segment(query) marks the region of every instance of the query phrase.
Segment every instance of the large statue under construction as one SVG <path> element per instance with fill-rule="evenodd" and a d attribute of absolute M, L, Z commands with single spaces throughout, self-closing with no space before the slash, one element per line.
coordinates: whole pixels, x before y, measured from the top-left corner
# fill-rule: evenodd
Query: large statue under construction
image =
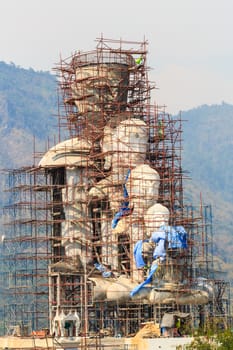
<path fill-rule="evenodd" d="M 153 87 L 148 80 L 147 43 L 128 42 L 99 39 L 96 49 L 90 52 L 80 52 L 65 60 L 57 68 L 61 97 L 59 122 L 63 139 L 46 151 L 34 168 L 26 171 L 31 174 L 35 182 L 31 188 L 36 198 L 31 209 L 36 207 L 36 213 L 32 220 L 33 224 L 39 228 L 33 231 L 37 261 L 36 266 L 43 278 L 42 284 L 38 282 L 37 293 L 42 285 L 48 293 L 49 333 L 65 344 L 67 340 L 77 342 L 82 336 L 102 334 L 125 337 L 136 334 L 143 323 L 161 323 L 164 316 L 180 313 L 184 318 L 192 312 L 202 321 L 205 305 L 211 305 L 211 311 L 215 310 L 213 303 L 216 297 L 216 282 L 210 281 L 209 266 L 207 235 L 198 229 L 197 219 L 193 218 L 193 211 L 184 207 L 183 198 L 181 156 L 181 120 L 165 113 L 164 109 L 150 104 L 150 92 Z M 43 324 L 46 309 L 40 321 L 39 312 L 35 328 Z"/>
<path fill-rule="evenodd" d="M 69 139 L 54 146 L 41 159 L 39 166 L 50 170 L 54 187 L 53 224 L 53 238 L 56 238 L 53 251 L 53 263 L 49 265 L 50 271 L 50 299 L 51 327 L 57 337 L 64 337 L 67 328 L 70 335 L 78 336 L 79 331 L 86 333 L 91 331 L 96 332 L 108 328 L 117 334 L 128 335 L 137 331 L 141 322 L 151 321 L 154 317 L 153 312 L 155 305 L 173 305 L 206 304 L 211 297 L 209 289 L 199 286 L 191 280 L 188 255 L 189 247 L 187 228 L 182 223 L 181 182 L 181 168 L 176 164 L 179 160 L 175 144 L 180 132 L 179 128 L 175 129 L 176 122 L 150 108 L 149 101 L 150 86 L 147 79 L 146 51 L 145 47 L 138 50 L 111 49 L 101 41 L 95 51 L 75 54 L 71 59 L 64 62 L 59 69 L 68 125 L 71 132 Z"/>

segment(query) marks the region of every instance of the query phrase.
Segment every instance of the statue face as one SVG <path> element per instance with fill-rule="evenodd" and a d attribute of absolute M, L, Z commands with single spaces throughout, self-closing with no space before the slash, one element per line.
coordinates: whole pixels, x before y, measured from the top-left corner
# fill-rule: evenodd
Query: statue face
<path fill-rule="evenodd" d="M 158 230 L 161 226 L 166 225 L 168 225 L 169 217 L 168 215 L 156 213 L 154 217 L 152 223 L 151 221 L 151 225 L 154 230 Z"/>
<path fill-rule="evenodd" d="M 143 164 L 145 165 L 140 165 L 132 170 L 130 174 L 129 181 L 130 182 L 126 184 L 128 192 L 130 197 L 140 200 L 149 200 L 153 199 L 155 203 L 156 202 L 158 198 L 158 191 L 160 182 L 160 178 L 159 175 L 156 170 L 155 170 L 148 165 Z"/>
<path fill-rule="evenodd" d="M 140 165 L 133 169 L 130 174 L 129 179 L 126 184 L 127 190 L 128 191 L 130 204 L 134 207 L 133 211 L 133 215 L 137 215 L 144 216 L 147 209 L 155 203 L 157 203 L 158 197 L 158 192 L 160 181 L 159 173 L 148 165 Z"/>
<path fill-rule="evenodd" d="M 117 110 L 122 109 L 122 106 L 126 104 L 127 98 L 127 90 L 129 73 L 128 72 L 128 66 L 123 64 L 115 64 L 111 63 L 107 64 L 90 64 L 76 69 L 75 80 L 72 85 L 72 91 L 74 100 L 80 114 L 84 114 L 90 112 L 100 112 L 104 110 Z"/>
<path fill-rule="evenodd" d="M 111 163 L 114 168 L 122 167 L 133 167 L 145 163 L 148 141 L 148 131 L 146 123 L 141 120 L 132 118 L 133 119 L 122 121 L 115 129 L 111 129 L 108 127 L 105 128 L 105 136 L 102 147 L 103 151 L 110 151 L 111 153 L 106 162 L 110 163 L 106 167 L 106 168 L 111 166 Z"/>
<path fill-rule="evenodd" d="M 68 205 L 73 206 L 77 206 L 77 202 L 80 201 L 82 202 L 86 200 L 87 196 L 87 191 L 89 183 L 90 182 L 85 168 L 76 168 L 72 167 L 74 168 L 66 168 L 66 185 L 62 190 L 62 199 L 65 207 L 66 206 Z M 79 204 L 80 208 L 81 206 L 85 207 L 86 206 Z"/>
<path fill-rule="evenodd" d="M 169 211 L 167 208 L 160 204 L 156 203 L 147 210 L 144 217 L 145 226 L 147 230 L 147 234 L 150 235 L 153 231 L 158 231 L 161 226 L 164 225 L 168 225 L 169 223 Z"/>
<path fill-rule="evenodd" d="M 153 198 L 153 199 L 157 200 L 158 194 L 158 190 L 159 184 L 158 179 L 159 178 L 155 177 L 154 178 L 150 178 L 134 179 L 132 182 L 131 188 L 130 188 L 129 192 L 132 198 L 139 198 L 139 200 L 144 200 Z"/>
<path fill-rule="evenodd" d="M 126 120 L 120 123 L 115 132 L 113 136 L 113 151 L 124 152 L 131 152 L 135 153 L 139 152 L 145 155 L 146 154 L 148 138 L 148 133 L 146 125 L 143 121 L 135 119 L 136 120 L 130 119 L 132 120 Z"/>

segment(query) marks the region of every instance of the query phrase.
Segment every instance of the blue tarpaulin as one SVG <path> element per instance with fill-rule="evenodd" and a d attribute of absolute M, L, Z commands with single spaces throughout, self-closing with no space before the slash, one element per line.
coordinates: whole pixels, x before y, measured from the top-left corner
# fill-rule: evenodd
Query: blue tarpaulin
<path fill-rule="evenodd" d="M 130 292 L 130 296 L 132 297 L 133 296 L 137 293 L 147 284 L 152 282 L 152 279 L 153 275 L 157 269 L 158 267 L 158 265 L 157 264 L 153 264 L 151 268 L 148 276 L 146 280 L 141 283 L 141 284 L 136 287 Z"/>
<path fill-rule="evenodd" d="M 101 264 L 97 263 L 94 264 L 94 265 L 96 269 L 98 269 L 101 273 L 102 271 L 102 276 L 105 278 L 111 277 L 112 276 L 112 272 L 108 270 L 107 269 L 106 267 Z"/>
<path fill-rule="evenodd" d="M 165 225 L 160 227 L 158 231 L 152 233 L 150 240 L 156 244 L 153 254 L 153 259 L 155 260 L 159 258 L 162 263 L 166 258 L 166 245 L 168 249 L 187 249 L 187 234 L 183 226 L 167 226 Z M 144 241 L 140 240 L 136 244 L 134 248 L 134 256 L 137 268 L 144 267 L 145 263 L 142 256 L 142 249 Z M 144 286 L 152 281 L 152 277 L 159 265 L 153 264 L 151 268 L 148 276 L 146 280 L 136 287 L 131 291 L 130 295 L 133 296 L 141 290 Z"/>
<path fill-rule="evenodd" d="M 145 263 L 143 259 L 142 254 L 143 242 L 146 242 L 142 240 L 140 240 L 135 244 L 134 249 L 134 258 L 136 263 L 136 267 L 139 268 L 144 267 L 145 265 Z M 148 243 L 148 240 L 147 241 Z"/>
<path fill-rule="evenodd" d="M 151 238 L 151 239 L 155 244 L 156 242 L 156 247 L 153 254 L 153 258 L 155 259 L 159 257 L 163 259 L 165 259 L 166 255 L 166 244 L 165 244 L 167 241 L 167 248 L 170 249 L 186 249 L 187 247 L 187 234 L 183 226 L 165 226 L 165 225 L 160 227 L 159 231 L 153 232 Z"/>
<path fill-rule="evenodd" d="M 128 194 L 127 189 L 125 184 L 123 184 L 123 196 L 125 200 L 122 204 L 119 210 L 114 216 L 113 220 L 112 221 L 112 228 L 116 228 L 117 225 L 120 219 L 125 216 L 130 214 L 131 212 L 131 208 L 129 208 Z M 127 173 L 125 181 L 127 181 L 130 173 L 130 168 Z"/>

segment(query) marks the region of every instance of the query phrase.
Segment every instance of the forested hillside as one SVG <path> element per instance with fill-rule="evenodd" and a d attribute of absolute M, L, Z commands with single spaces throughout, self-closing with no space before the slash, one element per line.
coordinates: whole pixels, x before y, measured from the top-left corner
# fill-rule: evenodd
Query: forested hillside
<path fill-rule="evenodd" d="M 183 159 L 185 166 L 191 173 L 194 179 L 205 186 L 207 184 L 209 188 L 212 192 L 218 193 L 226 200 L 233 201 L 233 174 L 231 170 L 233 169 L 233 158 L 232 154 L 233 148 L 233 139 L 232 135 L 233 127 L 233 106 L 223 103 L 220 105 L 202 106 L 183 113 L 182 118 L 185 120 L 183 124 L 183 132 L 184 146 Z"/>
<path fill-rule="evenodd" d="M 228 278 L 233 282 L 233 275 L 232 268 L 233 258 L 232 254 L 233 238 L 232 232 L 233 222 L 232 216 L 233 208 L 233 177 L 232 173 L 233 165 L 233 140 L 232 136 L 233 124 L 233 106 L 225 103 L 219 105 L 204 105 L 194 109 L 187 111 L 182 114 L 183 124 L 183 165 L 184 169 L 189 171 L 189 175 L 192 181 L 184 181 L 185 193 L 188 201 L 197 204 L 201 202 L 212 206 L 213 220 L 214 248 L 214 253 L 220 257 L 223 261 L 222 268 L 228 270 Z"/>
<path fill-rule="evenodd" d="M 45 140 L 56 124 L 56 119 L 53 117 L 56 112 L 57 97 L 56 90 L 57 89 L 55 76 L 46 72 L 36 72 L 31 69 L 27 70 L 17 67 L 13 64 L 10 65 L 0 62 L 0 143 L 1 147 L 0 168 L 10 168 L 23 165 L 27 161 L 31 162 L 33 150 L 34 138 L 37 144 Z"/>
<path fill-rule="evenodd" d="M 222 267 L 227 268 L 229 277 L 233 280 L 233 274 L 231 274 L 231 266 L 233 259 L 231 248 L 233 244 L 232 227 L 233 195 L 233 174 L 233 159 L 232 155 L 233 141 L 231 133 L 233 129 L 233 106 L 223 103 L 221 105 L 203 106 L 182 113 L 183 125 L 183 169 L 189 172 L 192 181 L 184 181 L 185 201 L 199 206 L 201 192 L 203 202 L 212 205 L 215 240 L 215 253 L 219 255 L 226 264 Z M 36 72 L 32 69 L 26 70 L 18 67 L 13 64 L 10 65 L 0 62 L 0 164 L 0 169 L 19 167 L 25 165 L 32 165 L 32 159 L 34 139 L 38 150 L 44 150 L 48 136 L 52 137 L 57 134 L 56 125 L 57 121 L 54 117 L 57 113 L 57 85 L 55 76 L 47 72 Z M 2 183 L 0 197 L 0 202 L 3 202 L 3 178 L 0 179 Z"/>

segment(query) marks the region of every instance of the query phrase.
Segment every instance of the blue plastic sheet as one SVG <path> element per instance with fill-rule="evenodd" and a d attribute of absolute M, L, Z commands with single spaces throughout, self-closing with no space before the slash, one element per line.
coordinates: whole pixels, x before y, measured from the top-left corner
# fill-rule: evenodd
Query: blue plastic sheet
<path fill-rule="evenodd" d="M 122 204 L 118 211 L 114 216 L 113 220 L 112 221 L 112 228 L 115 229 L 118 223 L 121 218 L 130 214 L 131 212 L 131 208 L 129 207 L 128 194 L 127 189 L 125 184 L 123 184 L 123 196 L 125 200 Z M 128 170 L 125 181 L 127 181 L 130 173 L 130 170 Z"/>
<path fill-rule="evenodd" d="M 94 265 L 96 269 L 98 269 L 101 273 L 102 271 L 102 276 L 105 278 L 111 277 L 112 276 L 112 272 L 108 270 L 107 269 L 106 267 L 101 264 L 97 263 L 94 264 Z"/>
<path fill-rule="evenodd" d="M 165 225 L 160 227 L 159 231 L 153 232 L 151 238 L 151 239 L 155 244 L 156 242 L 156 247 L 153 254 L 153 258 L 156 259 L 159 257 L 163 260 L 165 259 L 166 255 L 166 241 L 168 245 L 168 249 L 186 249 L 187 247 L 187 234 L 183 226 L 165 226 Z"/>
<path fill-rule="evenodd" d="M 135 244 L 134 249 L 134 258 L 136 263 L 136 267 L 139 268 L 140 268 L 145 266 L 145 263 L 143 259 L 142 254 L 143 242 L 145 241 L 140 240 Z"/>
<path fill-rule="evenodd" d="M 157 264 L 153 264 L 151 268 L 148 276 L 147 279 L 137 286 L 130 292 L 130 296 L 132 297 L 140 291 L 145 285 L 150 283 L 152 282 L 152 278 L 158 267 L 158 265 Z"/>

